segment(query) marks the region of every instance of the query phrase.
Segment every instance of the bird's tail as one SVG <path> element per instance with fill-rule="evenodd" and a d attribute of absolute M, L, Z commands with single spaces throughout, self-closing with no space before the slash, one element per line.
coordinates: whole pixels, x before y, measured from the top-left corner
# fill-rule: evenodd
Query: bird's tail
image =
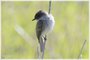
<path fill-rule="evenodd" d="M 45 41 L 43 37 L 41 37 L 40 40 L 40 51 L 43 52 L 45 48 Z"/>
<path fill-rule="evenodd" d="M 40 47 L 41 57 L 42 59 L 44 57 L 44 53 L 46 40 L 45 41 L 43 37 L 41 37 L 40 40 L 39 45 L 40 43 Z"/>

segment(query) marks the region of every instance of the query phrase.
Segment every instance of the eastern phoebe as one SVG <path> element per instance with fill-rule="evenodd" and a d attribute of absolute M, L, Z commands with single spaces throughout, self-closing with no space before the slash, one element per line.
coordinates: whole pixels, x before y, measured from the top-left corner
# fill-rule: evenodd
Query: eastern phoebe
<path fill-rule="evenodd" d="M 47 40 L 46 36 L 48 32 L 49 34 L 50 30 L 51 32 L 53 28 L 55 23 L 54 18 L 50 13 L 49 15 L 46 11 L 40 10 L 35 14 L 35 15 L 34 19 L 31 21 L 37 20 L 36 29 L 36 33 L 38 40 L 39 44 L 40 42 L 40 48 L 42 53 L 44 47 L 42 46 L 43 42 Z"/>

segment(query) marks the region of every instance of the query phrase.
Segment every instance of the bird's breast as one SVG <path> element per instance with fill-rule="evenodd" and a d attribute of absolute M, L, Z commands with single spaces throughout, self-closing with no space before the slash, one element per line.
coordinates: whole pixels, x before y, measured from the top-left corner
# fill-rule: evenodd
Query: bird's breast
<path fill-rule="evenodd" d="M 54 26 L 54 22 L 55 24 L 54 20 L 44 20 L 44 26 L 45 24 L 44 28 L 45 28 L 43 32 L 45 34 L 46 34 L 52 31 L 52 30 Z"/>

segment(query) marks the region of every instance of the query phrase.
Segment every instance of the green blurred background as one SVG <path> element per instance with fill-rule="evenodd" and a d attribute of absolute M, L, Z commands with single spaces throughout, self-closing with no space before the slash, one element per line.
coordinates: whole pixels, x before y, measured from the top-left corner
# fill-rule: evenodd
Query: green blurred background
<path fill-rule="evenodd" d="M 72 2 L 68 1 L 69 2 L 59 1 L 53 1 L 52 3 L 52 7 L 51 12 L 55 19 L 55 26 L 53 32 L 48 35 L 48 39 L 46 45 L 45 54 L 44 58 L 47 59 L 53 58 L 58 59 L 56 58 L 65 59 L 73 59 L 78 58 L 78 56 L 80 52 L 80 50 L 83 44 L 84 40 L 86 40 L 86 43 L 84 47 L 82 52 L 81 57 L 83 59 L 89 58 L 89 8 L 89 2 L 87 1 L 77 1 Z M 27 59 L 32 58 L 30 59 L 37 58 L 37 51 L 38 41 L 36 37 L 35 31 L 36 21 L 32 22 L 32 20 L 34 17 L 35 13 L 39 10 L 44 10 L 48 11 L 48 1 L 30 1 L 24 2 L 26 1 L 20 2 L 11 1 L 13 2 L 7 1 L 2 1 L 1 4 L 2 26 L 2 39 L 1 56 L 4 59 L 8 59 L 6 58 L 13 59 L 22 58 Z"/>

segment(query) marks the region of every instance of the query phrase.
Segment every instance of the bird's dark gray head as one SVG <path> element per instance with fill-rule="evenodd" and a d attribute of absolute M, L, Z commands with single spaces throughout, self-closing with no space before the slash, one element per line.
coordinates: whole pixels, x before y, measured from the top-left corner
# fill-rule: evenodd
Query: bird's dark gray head
<path fill-rule="evenodd" d="M 45 11 L 41 10 L 39 10 L 35 15 L 34 19 L 31 21 L 37 20 L 43 16 L 47 15 L 47 13 Z"/>

